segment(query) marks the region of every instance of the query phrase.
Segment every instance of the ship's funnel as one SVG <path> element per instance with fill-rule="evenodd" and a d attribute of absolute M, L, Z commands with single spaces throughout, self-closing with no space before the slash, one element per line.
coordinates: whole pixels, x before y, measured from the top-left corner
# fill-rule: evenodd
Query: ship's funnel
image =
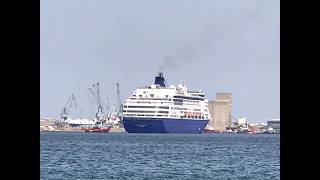
<path fill-rule="evenodd" d="M 166 86 L 165 77 L 164 79 L 163 74 L 164 73 L 160 72 L 159 71 L 158 76 L 155 77 L 155 81 L 154 84 L 156 85 L 160 85 L 161 87 L 165 87 Z"/>

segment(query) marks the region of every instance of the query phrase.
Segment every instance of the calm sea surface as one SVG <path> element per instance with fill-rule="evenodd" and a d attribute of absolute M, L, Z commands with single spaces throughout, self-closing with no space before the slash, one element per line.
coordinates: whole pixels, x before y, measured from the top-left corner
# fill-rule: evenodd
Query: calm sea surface
<path fill-rule="evenodd" d="M 195 135 L 147 134 L 109 133 L 104 134 L 86 133 L 77 132 L 73 133 L 59 132 L 40 132 L 40 173 L 41 179 L 142 179 L 253 179 L 280 179 L 280 135 L 272 134 L 199 134 Z"/>

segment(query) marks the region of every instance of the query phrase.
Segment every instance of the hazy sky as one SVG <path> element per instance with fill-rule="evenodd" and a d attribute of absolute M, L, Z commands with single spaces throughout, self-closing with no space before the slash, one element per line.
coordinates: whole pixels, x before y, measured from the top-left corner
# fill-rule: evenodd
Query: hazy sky
<path fill-rule="evenodd" d="M 142 0 L 41 0 L 40 48 L 40 116 L 58 118 L 69 97 L 74 94 L 78 104 L 83 110 L 82 116 L 89 116 L 89 86 L 96 82 L 100 82 L 101 94 L 104 101 L 108 95 L 109 101 L 116 101 L 116 83 L 119 82 L 122 100 L 131 95 L 137 87 L 152 84 L 158 71 L 162 70 L 169 85 L 176 84 L 184 79 L 188 89 L 202 89 L 210 100 L 214 100 L 216 92 L 231 92 L 233 96 L 233 114 L 235 118 L 246 117 L 249 122 L 265 122 L 268 118 L 280 118 L 280 5 L 279 0 L 162 0 L 155 1 Z"/>

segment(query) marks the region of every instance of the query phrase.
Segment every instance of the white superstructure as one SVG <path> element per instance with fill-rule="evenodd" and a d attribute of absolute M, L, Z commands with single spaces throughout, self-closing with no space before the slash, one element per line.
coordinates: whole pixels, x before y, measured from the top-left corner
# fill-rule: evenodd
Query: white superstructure
<path fill-rule="evenodd" d="M 88 127 L 93 126 L 96 122 L 96 120 L 94 119 L 80 119 L 78 118 L 74 119 L 68 118 L 64 121 L 68 124 L 73 127 Z"/>

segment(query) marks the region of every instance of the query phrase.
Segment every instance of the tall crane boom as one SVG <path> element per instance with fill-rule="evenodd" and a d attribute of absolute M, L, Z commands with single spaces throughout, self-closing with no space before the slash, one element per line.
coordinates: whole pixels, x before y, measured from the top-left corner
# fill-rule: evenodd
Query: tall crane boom
<path fill-rule="evenodd" d="M 69 113 L 69 111 L 73 103 L 74 103 L 76 107 L 77 105 L 76 100 L 73 94 L 72 93 L 71 98 L 70 96 L 66 104 L 63 109 L 62 113 L 61 114 L 61 119 L 62 117 L 65 121 L 68 117 Z"/>
<path fill-rule="evenodd" d="M 99 106 L 97 98 L 94 92 L 90 86 L 89 88 L 88 88 L 94 99 L 94 100 L 97 104 L 97 106 Z M 93 84 L 93 88 L 95 88 L 95 84 Z"/>
<path fill-rule="evenodd" d="M 100 92 L 99 83 L 98 81 L 96 85 L 94 84 L 93 83 L 93 88 L 96 88 L 96 93 L 93 91 L 91 87 L 89 87 L 89 90 L 93 97 L 95 102 L 96 102 L 97 106 L 97 111 L 96 116 L 98 119 L 105 118 L 103 117 L 104 115 L 104 104 L 103 106 L 100 96 Z"/>
<path fill-rule="evenodd" d="M 97 84 L 97 94 L 98 108 L 98 112 L 102 112 L 103 108 L 103 105 L 101 103 L 100 92 L 99 85 L 99 81 Z"/>
<path fill-rule="evenodd" d="M 117 100 L 118 112 L 119 116 L 122 112 L 122 105 L 121 101 L 120 90 L 119 83 L 116 83 L 117 89 Z"/>

